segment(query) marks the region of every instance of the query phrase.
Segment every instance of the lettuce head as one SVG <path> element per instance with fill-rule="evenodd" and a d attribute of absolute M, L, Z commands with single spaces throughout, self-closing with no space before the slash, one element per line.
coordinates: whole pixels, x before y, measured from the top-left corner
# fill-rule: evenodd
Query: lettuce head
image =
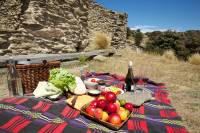
<path fill-rule="evenodd" d="M 62 68 L 55 68 L 51 70 L 50 71 L 49 82 L 55 85 L 55 86 L 63 91 L 65 90 L 68 91 L 68 90 L 72 92 L 73 92 L 76 87 L 76 84 L 75 75 L 72 74 L 67 71 L 66 69 Z"/>

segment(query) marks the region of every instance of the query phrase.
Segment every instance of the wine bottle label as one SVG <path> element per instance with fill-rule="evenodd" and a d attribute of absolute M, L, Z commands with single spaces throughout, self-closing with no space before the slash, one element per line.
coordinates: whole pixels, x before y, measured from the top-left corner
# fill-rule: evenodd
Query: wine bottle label
<path fill-rule="evenodd" d="M 131 91 L 134 91 L 134 85 L 131 85 Z"/>
<path fill-rule="evenodd" d="M 126 86 L 127 87 L 125 82 L 124 86 L 124 90 L 126 90 Z"/>

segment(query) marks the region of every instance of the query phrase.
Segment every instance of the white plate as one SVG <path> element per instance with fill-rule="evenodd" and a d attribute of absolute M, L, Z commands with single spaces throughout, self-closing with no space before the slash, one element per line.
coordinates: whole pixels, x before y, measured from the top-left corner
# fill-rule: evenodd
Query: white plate
<path fill-rule="evenodd" d="M 120 94 L 117 95 L 119 95 L 124 93 L 124 90 L 123 90 L 119 88 Z M 111 91 L 109 88 L 111 87 L 105 87 L 105 91 Z"/>
<path fill-rule="evenodd" d="M 94 89 L 90 89 L 89 91 L 88 89 L 88 94 L 93 95 L 97 95 L 101 94 L 101 91 Z"/>
<path fill-rule="evenodd" d="M 101 79 L 95 78 L 88 78 L 87 81 L 92 82 L 91 80 L 94 79 L 95 81 L 95 83 Z M 94 83 L 94 82 L 93 81 L 93 83 Z"/>

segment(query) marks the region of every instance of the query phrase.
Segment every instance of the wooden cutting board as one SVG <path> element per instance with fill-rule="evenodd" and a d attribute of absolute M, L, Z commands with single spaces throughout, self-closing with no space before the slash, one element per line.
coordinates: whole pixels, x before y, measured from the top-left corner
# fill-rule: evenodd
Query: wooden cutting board
<path fill-rule="evenodd" d="M 78 110 L 82 110 L 80 109 L 86 104 L 94 100 L 96 98 L 88 95 L 81 95 L 79 96 L 75 95 L 66 100 L 67 103 L 71 106 Z"/>

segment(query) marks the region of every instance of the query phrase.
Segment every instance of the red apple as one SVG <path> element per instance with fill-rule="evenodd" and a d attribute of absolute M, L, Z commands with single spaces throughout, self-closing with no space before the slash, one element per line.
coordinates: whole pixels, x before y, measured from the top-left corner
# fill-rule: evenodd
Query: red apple
<path fill-rule="evenodd" d="M 107 103 L 108 102 L 104 99 L 100 99 L 99 101 L 98 99 L 97 106 L 98 107 L 102 109 L 104 109 L 106 107 Z"/>
<path fill-rule="evenodd" d="M 98 119 L 102 119 L 103 114 L 103 110 L 100 108 L 96 108 L 94 112 L 94 116 Z"/>
<path fill-rule="evenodd" d="M 109 113 L 113 113 L 117 112 L 117 106 L 113 103 L 109 103 L 106 108 L 106 111 Z"/>
<path fill-rule="evenodd" d="M 119 115 L 115 113 L 114 113 L 110 115 L 108 121 L 109 122 L 115 125 L 120 125 L 121 123 L 121 119 Z"/>
<path fill-rule="evenodd" d="M 105 95 L 106 100 L 109 102 L 110 102 L 114 103 L 116 100 L 116 94 L 112 92 L 107 92 Z"/>
<path fill-rule="evenodd" d="M 131 103 L 126 103 L 124 106 L 124 108 L 130 111 L 131 113 L 133 109 L 133 104 Z"/>
<path fill-rule="evenodd" d="M 92 106 L 88 106 L 86 109 L 86 113 L 92 116 L 94 116 L 94 111 L 95 113 L 96 108 Z"/>
<path fill-rule="evenodd" d="M 117 112 L 120 110 L 120 104 L 119 104 L 115 102 L 114 104 L 116 105 L 117 109 L 116 113 Z"/>
<path fill-rule="evenodd" d="M 105 96 L 107 92 L 106 91 L 102 91 L 101 94 L 103 96 Z"/>
<path fill-rule="evenodd" d="M 98 100 L 93 100 L 90 104 L 89 106 L 92 106 L 96 108 L 98 103 Z"/>

